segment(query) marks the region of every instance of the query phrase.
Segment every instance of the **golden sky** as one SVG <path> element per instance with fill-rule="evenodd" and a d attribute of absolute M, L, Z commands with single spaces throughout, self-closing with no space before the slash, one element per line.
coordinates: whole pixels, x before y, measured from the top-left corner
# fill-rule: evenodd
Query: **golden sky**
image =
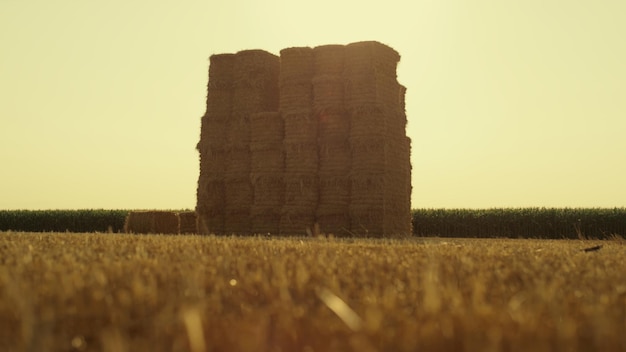
<path fill-rule="evenodd" d="M 394 47 L 402 56 L 398 71 L 398 80 L 407 87 L 408 136 L 412 138 L 413 207 L 481 208 L 488 207 L 625 207 L 626 97 L 626 20 L 626 2 L 619 0 L 430 1 L 294 0 L 239 1 L 187 0 L 176 2 L 162 1 L 0 0 L 0 209 L 109 208 L 194 208 L 199 156 L 195 150 L 204 111 L 209 55 L 258 48 L 278 54 L 280 48 L 376 40 Z"/>

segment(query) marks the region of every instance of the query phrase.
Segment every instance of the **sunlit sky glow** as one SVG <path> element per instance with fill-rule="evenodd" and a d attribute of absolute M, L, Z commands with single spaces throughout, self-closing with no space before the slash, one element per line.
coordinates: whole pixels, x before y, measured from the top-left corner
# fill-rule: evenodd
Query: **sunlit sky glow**
<path fill-rule="evenodd" d="M 412 138 L 412 207 L 480 208 L 489 207 L 621 207 L 626 205 L 625 171 L 626 131 L 626 40 L 625 2 L 620 0 L 522 1 L 477 0 L 417 1 L 391 0 L 380 2 L 322 0 L 313 2 L 287 0 L 243 1 L 188 0 L 179 2 L 155 1 L 1 0 L 0 11 L 0 209 L 108 208 L 163 209 L 194 208 L 199 156 L 195 150 L 205 101 L 209 55 L 249 49 L 264 49 L 277 54 L 281 48 L 375 40 L 388 44 L 402 55 L 397 78 L 407 89 L 408 136 Z"/>

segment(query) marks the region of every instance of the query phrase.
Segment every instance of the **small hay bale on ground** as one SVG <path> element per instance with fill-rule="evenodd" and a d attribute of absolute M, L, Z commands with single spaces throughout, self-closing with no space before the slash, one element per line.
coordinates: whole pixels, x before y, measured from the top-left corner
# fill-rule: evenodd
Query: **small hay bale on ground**
<path fill-rule="evenodd" d="M 175 212 L 163 211 L 131 211 L 126 218 L 124 229 L 126 233 L 148 234 L 148 233 L 171 234 L 177 234 L 179 226 L 179 218 Z"/>
<path fill-rule="evenodd" d="M 195 210 L 190 212 L 184 212 L 178 213 L 179 221 L 179 234 L 193 234 L 198 233 L 197 226 L 197 216 Z"/>

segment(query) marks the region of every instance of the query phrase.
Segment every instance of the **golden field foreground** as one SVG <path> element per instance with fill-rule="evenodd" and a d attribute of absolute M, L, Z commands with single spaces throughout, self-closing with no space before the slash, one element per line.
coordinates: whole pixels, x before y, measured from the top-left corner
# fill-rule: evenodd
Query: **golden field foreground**
<path fill-rule="evenodd" d="M 605 351 L 626 350 L 626 247 L 623 241 L 421 239 L 392 240 L 187 236 L 0 232 L 0 351 L 418 351 Z M 583 250 L 601 245 L 596 251 Z"/>

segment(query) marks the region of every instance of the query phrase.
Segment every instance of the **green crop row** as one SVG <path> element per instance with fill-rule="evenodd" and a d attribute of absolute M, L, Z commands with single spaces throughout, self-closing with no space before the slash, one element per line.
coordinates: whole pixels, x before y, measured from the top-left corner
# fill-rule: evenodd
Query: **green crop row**
<path fill-rule="evenodd" d="M 0 210 L 0 231 L 5 231 L 48 232 L 122 232 L 126 215 L 128 214 L 128 210 L 118 210 L 91 209 L 87 210 Z"/>
<path fill-rule="evenodd" d="M 413 234 L 417 236 L 484 238 L 502 237 L 517 238 L 606 238 L 616 234 L 626 236 L 626 208 L 495 208 L 491 209 L 414 209 L 412 215 Z M 0 231 L 57 232 L 123 232 L 124 222 L 129 210 L 111 210 L 98 209 L 94 210 L 0 210 Z"/>
<path fill-rule="evenodd" d="M 419 236 L 486 238 L 500 237 L 517 238 L 605 238 L 615 235 L 626 235 L 626 208 L 495 208 L 491 209 L 419 209 L 413 210 L 413 234 Z"/>

